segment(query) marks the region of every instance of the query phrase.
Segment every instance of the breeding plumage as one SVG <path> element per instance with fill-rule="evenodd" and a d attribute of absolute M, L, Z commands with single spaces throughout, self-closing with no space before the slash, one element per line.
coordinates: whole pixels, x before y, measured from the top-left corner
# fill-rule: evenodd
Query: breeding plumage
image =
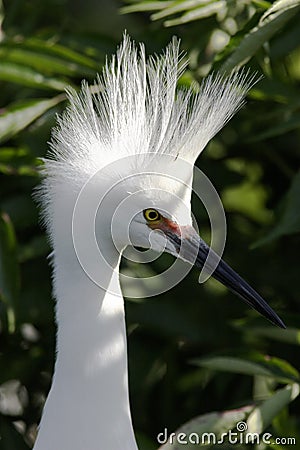
<path fill-rule="evenodd" d="M 192 227 L 190 202 L 194 162 L 209 141 L 242 105 L 244 97 L 254 80 L 245 73 L 235 73 L 228 78 L 217 75 L 208 78 L 198 90 L 176 90 L 176 84 L 185 67 L 179 53 L 179 44 L 175 37 L 162 56 L 146 59 L 144 47 L 136 48 L 126 34 L 117 54 L 106 67 L 94 86 L 90 87 L 84 82 L 80 94 L 69 89 L 69 107 L 59 119 L 51 141 L 51 150 L 43 168 L 44 179 L 39 192 L 53 249 L 54 293 L 56 299 L 57 341 L 57 357 L 52 387 L 45 406 L 35 450 L 137 450 L 131 422 L 128 395 L 126 338 L 123 299 L 119 281 L 119 265 L 121 254 L 127 245 L 150 247 L 157 251 L 167 251 L 202 268 L 205 262 L 207 270 L 221 282 L 279 326 L 285 325 L 257 293 L 209 249 Z"/>

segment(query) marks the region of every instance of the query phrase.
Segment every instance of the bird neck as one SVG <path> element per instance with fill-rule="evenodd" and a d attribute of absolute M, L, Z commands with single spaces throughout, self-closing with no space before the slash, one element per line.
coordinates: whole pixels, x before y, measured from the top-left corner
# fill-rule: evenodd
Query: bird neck
<path fill-rule="evenodd" d="M 52 386 L 45 405 L 37 440 L 33 450 L 51 450 L 55 449 L 68 450 L 137 450 L 131 420 L 128 391 L 126 331 L 124 313 L 124 303 L 120 288 L 118 272 L 120 257 L 109 238 L 103 240 L 103 251 L 109 259 L 105 261 L 95 261 L 96 267 L 89 268 L 101 274 L 101 287 L 92 281 L 78 260 L 71 237 L 71 212 L 64 211 L 62 215 L 58 214 L 53 223 L 54 269 L 54 292 L 56 299 L 57 343 L 57 356 Z"/>

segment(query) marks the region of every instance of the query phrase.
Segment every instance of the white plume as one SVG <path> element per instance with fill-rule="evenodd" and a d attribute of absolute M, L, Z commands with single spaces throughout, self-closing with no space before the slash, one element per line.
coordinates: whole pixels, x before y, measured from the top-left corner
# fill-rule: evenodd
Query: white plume
<path fill-rule="evenodd" d="M 218 75 L 209 76 L 202 84 L 197 94 L 193 89 L 176 91 L 177 82 L 185 67 L 179 52 L 179 42 L 175 37 L 162 55 L 146 59 L 144 47 L 141 43 L 138 50 L 126 33 L 116 54 L 106 66 L 94 87 L 89 87 L 85 81 L 79 94 L 70 88 L 68 92 L 70 104 L 67 110 L 59 119 L 51 141 L 52 156 L 55 160 L 68 165 L 63 169 L 69 174 L 74 167 L 88 173 L 118 158 L 129 155 L 165 153 L 194 162 L 209 141 L 224 125 L 241 106 L 245 95 L 253 83 L 253 77 L 248 77 L 246 73 L 235 72 L 228 78 Z"/>

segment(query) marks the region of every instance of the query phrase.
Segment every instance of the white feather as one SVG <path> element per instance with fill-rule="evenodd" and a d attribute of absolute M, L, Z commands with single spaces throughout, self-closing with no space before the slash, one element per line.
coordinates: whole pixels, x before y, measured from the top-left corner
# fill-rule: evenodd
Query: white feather
<path fill-rule="evenodd" d="M 187 217 L 184 226 L 190 221 L 190 191 L 193 163 L 208 142 L 241 106 L 246 93 L 254 80 L 246 74 L 236 73 L 226 79 L 218 75 L 207 78 L 196 94 L 193 89 L 176 91 L 177 82 L 185 67 L 179 52 L 179 42 L 175 37 L 161 56 L 151 56 L 147 62 L 143 45 L 138 49 L 126 34 L 122 44 L 93 87 L 84 82 L 80 94 L 69 88 L 68 94 L 70 103 L 65 113 L 60 117 L 50 143 L 51 149 L 44 165 L 44 181 L 37 194 L 41 200 L 53 250 L 54 294 L 56 298 L 57 342 L 57 357 L 53 384 L 46 403 L 35 450 L 137 450 L 131 422 L 127 381 L 127 360 L 124 309 L 118 275 L 120 256 L 111 235 L 110 221 L 117 207 L 129 192 L 140 191 L 136 183 L 142 182 L 145 195 L 136 206 L 139 213 L 150 205 L 179 207 L 163 193 L 171 193 L 187 204 L 181 217 Z M 132 157 L 128 166 L 122 164 L 110 172 L 104 171 L 90 183 L 87 197 L 77 224 L 81 233 L 75 250 L 73 238 L 73 215 L 80 189 L 92 176 L 112 162 L 118 161 L 127 156 Z M 110 265 L 94 256 L 91 228 L 94 223 L 90 208 L 116 184 L 119 176 L 123 181 L 97 216 L 96 232 L 104 254 L 108 254 Z M 163 174 L 179 174 L 185 185 L 166 177 L 135 176 L 127 184 L 126 175 L 140 175 L 143 167 L 151 167 L 152 161 Z M 148 242 L 149 228 L 141 220 L 136 222 L 136 234 Z M 88 272 L 79 262 L 77 251 L 80 246 L 87 255 Z M 151 200 L 152 188 L 156 188 L 158 183 L 162 183 L 162 190 Z M 89 273 L 100 274 L 101 282 L 98 286 L 92 280 Z M 187 169 L 178 163 L 183 159 L 189 162 Z M 166 164 L 161 166 L 164 155 L 171 155 Z M 120 220 L 120 229 L 127 226 L 126 220 Z M 120 244 L 127 245 L 120 230 Z"/>
<path fill-rule="evenodd" d="M 50 157 L 61 163 L 51 170 L 52 164 L 47 162 L 49 168 L 48 175 L 72 177 L 73 170 L 88 174 L 123 156 L 149 153 L 149 159 L 153 153 L 169 154 L 194 162 L 206 145 L 242 105 L 245 95 L 254 82 L 254 77 L 248 77 L 247 73 L 236 72 L 227 78 L 221 75 L 210 75 L 200 86 L 199 92 L 195 93 L 193 89 L 175 91 L 177 83 L 186 65 L 182 60 L 179 50 L 179 42 L 175 37 L 162 55 L 146 59 L 144 46 L 136 47 L 126 33 L 124 39 L 116 54 L 106 66 L 92 88 L 85 81 L 79 94 L 72 89 L 68 89 L 69 106 L 65 113 L 58 119 L 58 125 L 52 135 Z"/>

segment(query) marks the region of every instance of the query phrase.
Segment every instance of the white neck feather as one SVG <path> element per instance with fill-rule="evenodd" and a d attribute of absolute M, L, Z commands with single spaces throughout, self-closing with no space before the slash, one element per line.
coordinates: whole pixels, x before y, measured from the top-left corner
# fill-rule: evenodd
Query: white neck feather
<path fill-rule="evenodd" d="M 113 247 L 109 249 L 111 269 L 106 264 L 97 268 L 106 289 L 102 289 L 92 282 L 79 264 L 73 246 L 71 235 L 72 202 L 67 202 L 64 196 L 60 201 L 57 197 L 57 206 L 53 225 L 54 265 L 54 291 L 57 302 L 56 315 L 58 329 L 57 336 L 57 357 L 52 387 L 46 402 L 38 436 L 33 450 L 137 450 L 131 420 L 128 391 L 126 336 L 123 299 L 119 285 L 118 272 L 120 256 Z"/>
<path fill-rule="evenodd" d="M 44 207 L 44 214 L 52 240 L 54 251 L 54 291 L 57 302 L 57 358 L 53 383 L 45 408 L 35 450 L 137 450 L 131 423 L 128 395 L 126 339 L 123 302 L 118 279 L 119 255 L 113 246 L 111 237 L 105 230 L 122 198 L 115 203 L 107 196 L 100 217 L 97 229 L 110 261 L 110 267 L 93 259 L 93 247 L 90 241 L 87 261 L 89 272 L 101 278 L 101 288 L 94 284 L 86 274 L 77 259 L 72 240 L 72 214 L 78 191 L 92 174 L 103 171 L 101 184 L 95 179 L 88 194 L 81 217 L 78 243 L 90 235 L 85 220 L 91 220 L 89 206 L 101 199 L 100 191 L 111 193 L 110 187 L 118 185 L 117 181 L 141 172 L 155 159 L 160 169 L 159 155 L 171 155 L 174 162 L 180 158 L 193 163 L 208 142 L 242 105 L 244 96 L 255 80 L 246 73 L 237 72 L 226 78 L 217 75 L 208 78 L 196 95 L 193 90 L 175 93 L 177 80 L 182 71 L 179 67 L 179 43 L 175 38 L 161 57 L 153 57 L 147 63 L 143 45 L 139 52 L 126 34 L 123 42 L 111 64 L 107 64 L 99 81 L 100 89 L 94 92 L 85 83 L 80 94 L 70 91 L 70 106 L 60 119 L 51 139 L 51 157 L 45 161 L 45 179 L 39 193 Z M 118 187 L 122 195 L 140 191 L 139 183 L 132 189 L 134 178 L 132 182 Z M 134 163 L 124 167 L 122 157 L 132 157 Z M 121 167 L 108 167 L 111 162 L 120 162 Z M 120 244 L 127 245 L 123 236 Z"/>

